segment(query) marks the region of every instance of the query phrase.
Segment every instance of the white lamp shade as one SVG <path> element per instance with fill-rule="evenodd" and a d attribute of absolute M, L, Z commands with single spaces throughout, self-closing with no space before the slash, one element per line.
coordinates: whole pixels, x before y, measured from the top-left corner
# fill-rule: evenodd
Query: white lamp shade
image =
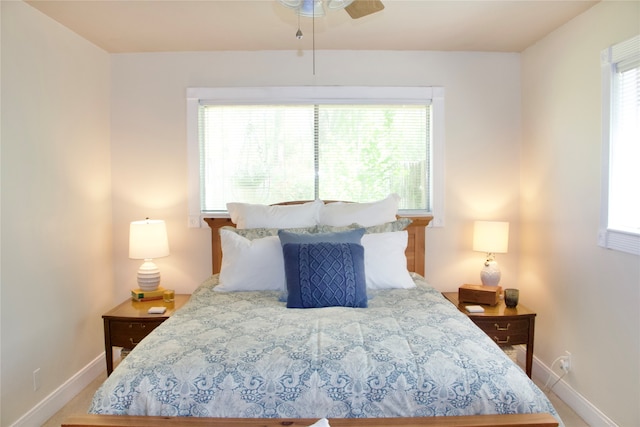
<path fill-rule="evenodd" d="M 509 222 L 493 221 L 474 221 L 473 250 L 476 251 L 490 253 L 507 253 L 508 249 L 509 226 Z"/>
<path fill-rule="evenodd" d="M 130 227 L 129 252 L 129 258 L 134 259 L 150 259 L 168 256 L 170 254 L 165 221 L 161 220 L 148 220 L 137 221 L 131 222 Z"/>

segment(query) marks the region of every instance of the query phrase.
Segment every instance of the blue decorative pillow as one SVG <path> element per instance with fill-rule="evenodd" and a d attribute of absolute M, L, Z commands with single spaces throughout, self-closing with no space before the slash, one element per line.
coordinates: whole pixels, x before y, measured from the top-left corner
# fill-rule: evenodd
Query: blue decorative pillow
<path fill-rule="evenodd" d="M 283 246 L 288 243 L 316 243 L 320 242 L 341 243 L 353 243 L 360 244 L 362 236 L 366 233 L 364 228 L 357 228 L 345 231 L 310 234 L 306 234 L 298 233 L 282 229 L 278 231 L 278 235 Z"/>
<path fill-rule="evenodd" d="M 283 246 L 286 284 L 288 292 L 287 301 L 287 308 L 315 308 L 337 306 L 367 308 L 367 300 L 364 264 L 364 249 L 362 245 L 354 243 L 340 243 L 320 242 L 318 243 L 288 243 Z"/>

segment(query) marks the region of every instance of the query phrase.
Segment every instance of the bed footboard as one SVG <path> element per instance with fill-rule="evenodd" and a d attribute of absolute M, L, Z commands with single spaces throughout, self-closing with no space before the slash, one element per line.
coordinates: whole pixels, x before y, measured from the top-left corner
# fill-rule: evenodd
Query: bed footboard
<path fill-rule="evenodd" d="M 318 421 L 313 419 L 258 419 L 236 418 L 206 418 L 184 417 L 130 416 L 104 415 L 87 415 L 70 416 L 61 427 L 120 427 L 124 426 L 145 427 L 184 426 L 205 427 L 298 427 L 309 426 Z M 330 419 L 329 422 L 332 427 L 436 427 L 553 427 L 558 426 L 557 420 L 550 414 L 512 414 L 508 415 L 489 415 L 467 416 L 436 417 L 398 418 L 382 418 L 368 419 L 364 418 Z"/>

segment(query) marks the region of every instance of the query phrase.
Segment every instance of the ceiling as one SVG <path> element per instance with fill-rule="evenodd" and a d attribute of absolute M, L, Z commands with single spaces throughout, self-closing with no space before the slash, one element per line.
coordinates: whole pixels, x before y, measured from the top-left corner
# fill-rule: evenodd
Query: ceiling
<path fill-rule="evenodd" d="M 330 11 L 322 18 L 300 18 L 300 27 L 305 37 L 297 39 L 298 18 L 294 11 L 283 6 L 275 0 L 69 0 L 35 0 L 26 2 L 106 51 L 112 53 L 200 51 L 239 51 L 317 49 L 375 50 L 421 50 L 520 52 L 598 2 L 593 0 L 384 0 L 385 10 L 354 20 L 344 10 Z"/>

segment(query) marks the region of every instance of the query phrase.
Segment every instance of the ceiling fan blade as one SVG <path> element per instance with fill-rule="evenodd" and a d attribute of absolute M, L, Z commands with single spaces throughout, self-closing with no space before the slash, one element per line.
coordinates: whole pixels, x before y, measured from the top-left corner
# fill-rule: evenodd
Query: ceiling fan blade
<path fill-rule="evenodd" d="M 345 9 L 353 19 L 357 19 L 380 11 L 384 9 L 383 3 L 379 0 L 355 0 L 349 5 Z"/>

